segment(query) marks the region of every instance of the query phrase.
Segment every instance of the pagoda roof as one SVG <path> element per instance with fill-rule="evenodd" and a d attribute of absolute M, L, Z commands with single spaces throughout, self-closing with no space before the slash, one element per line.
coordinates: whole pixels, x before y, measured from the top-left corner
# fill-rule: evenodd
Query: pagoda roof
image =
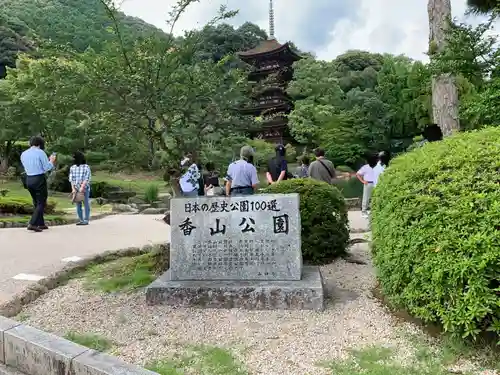
<path fill-rule="evenodd" d="M 238 56 L 244 60 L 246 59 L 264 56 L 281 52 L 285 52 L 296 60 L 302 59 L 297 53 L 293 51 L 288 42 L 284 44 L 279 43 L 276 39 L 270 39 L 261 42 L 254 48 L 246 51 L 238 52 Z"/>

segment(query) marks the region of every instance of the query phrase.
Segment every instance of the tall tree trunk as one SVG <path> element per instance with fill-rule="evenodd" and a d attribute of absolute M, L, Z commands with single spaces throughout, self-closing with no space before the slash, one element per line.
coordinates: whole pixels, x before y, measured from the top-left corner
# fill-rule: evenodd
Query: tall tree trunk
<path fill-rule="evenodd" d="M 148 161 L 149 167 L 152 167 L 155 155 L 155 144 L 153 139 L 151 135 L 148 138 L 149 148 L 149 159 Z M 155 129 L 155 120 L 151 118 L 148 118 L 148 127 L 151 132 L 151 134 L 153 134 Z"/>
<path fill-rule="evenodd" d="M 455 77 L 450 74 L 443 74 L 432 77 L 432 97 L 433 121 L 440 126 L 444 136 L 448 136 L 454 132 L 460 130 L 458 111 L 459 104 L 458 93 Z M 443 50 L 446 46 L 446 32 L 448 24 L 451 19 L 451 0 L 428 0 L 428 6 L 429 28 L 429 52 L 431 60 L 432 55 Z"/>

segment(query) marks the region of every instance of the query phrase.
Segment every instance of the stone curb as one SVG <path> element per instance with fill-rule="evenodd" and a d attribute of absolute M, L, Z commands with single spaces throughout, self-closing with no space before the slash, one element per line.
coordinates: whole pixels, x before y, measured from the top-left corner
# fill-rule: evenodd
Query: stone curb
<path fill-rule="evenodd" d="M 18 374 L 18 371 L 27 375 L 60 375 L 64 374 L 77 375 L 160 375 L 154 372 L 124 362 L 115 357 L 96 351 L 34 328 L 0 316 L 0 374 Z"/>
<path fill-rule="evenodd" d="M 59 286 L 67 282 L 73 275 L 86 269 L 91 265 L 98 264 L 114 260 L 123 257 L 127 257 L 139 255 L 154 251 L 155 247 L 161 246 L 170 247 L 168 243 L 157 243 L 140 247 L 133 247 L 119 250 L 109 251 L 85 258 L 77 262 L 71 263 L 60 270 L 37 282 L 30 285 L 23 291 L 16 295 L 7 302 L 0 305 L 0 315 L 8 318 L 18 315 L 22 310 L 23 306 L 33 302 L 42 295 Z"/>
<path fill-rule="evenodd" d="M 61 226 L 75 224 L 80 220 L 75 218 L 73 219 L 64 219 L 61 221 L 48 221 L 45 223 L 49 226 Z M 21 228 L 25 228 L 27 225 L 27 223 L 11 222 L 0 222 L 0 229 Z M 108 216 L 118 214 L 115 212 L 108 213 L 104 213 L 93 216 L 91 220 L 98 220 Z"/>
<path fill-rule="evenodd" d="M 366 229 L 362 228 L 354 228 L 349 230 L 350 234 L 363 234 L 371 232 L 371 229 L 369 228 Z"/>

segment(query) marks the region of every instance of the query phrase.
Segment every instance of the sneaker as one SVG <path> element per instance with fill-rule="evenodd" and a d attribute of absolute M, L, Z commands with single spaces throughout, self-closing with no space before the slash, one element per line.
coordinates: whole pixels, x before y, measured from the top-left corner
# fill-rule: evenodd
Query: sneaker
<path fill-rule="evenodd" d="M 369 217 L 368 213 L 364 212 L 360 215 L 364 218 L 369 218 Z"/>
<path fill-rule="evenodd" d="M 31 225 L 30 224 L 27 228 L 27 230 L 37 232 L 42 232 L 42 229 L 39 227 Z"/>
<path fill-rule="evenodd" d="M 84 221 L 76 223 L 77 226 L 83 226 L 88 225 L 88 222 L 85 222 Z"/>

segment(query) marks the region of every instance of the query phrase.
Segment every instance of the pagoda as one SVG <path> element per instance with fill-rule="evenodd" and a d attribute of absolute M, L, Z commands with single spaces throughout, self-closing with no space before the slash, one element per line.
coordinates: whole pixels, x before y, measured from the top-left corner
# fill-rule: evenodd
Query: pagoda
<path fill-rule="evenodd" d="M 277 143 L 285 144 L 292 140 L 288 130 L 288 120 L 287 115 L 293 110 L 293 102 L 286 92 L 286 88 L 293 77 L 293 63 L 301 58 L 291 47 L 289 43 L 281 44 L 276 40 L 274 33 L 274 19 L 273 0 L 270 0 L 269 13 L 269 39 L 260 43 L 256 48 L 238 53 L 239 58 L 252 67 L 248 78 L 250 82 L 254 82 L 257 88 L 252 97 L 252 105 L 240 110 L 242 114 L 252 115 L 259 119 L 260 127 L 251 135 L 255 138 Z"/>

